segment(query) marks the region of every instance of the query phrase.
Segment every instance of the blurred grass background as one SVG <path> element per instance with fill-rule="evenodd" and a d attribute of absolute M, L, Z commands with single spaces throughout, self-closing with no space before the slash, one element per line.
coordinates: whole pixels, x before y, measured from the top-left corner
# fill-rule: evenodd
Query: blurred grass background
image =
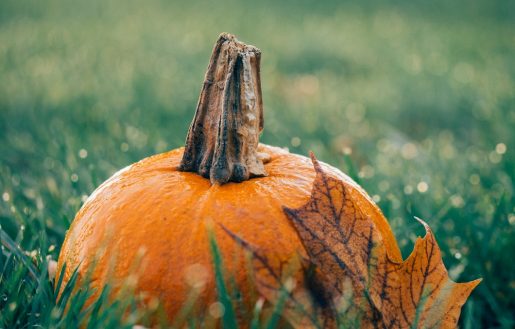
<path fill-rule="evenodd" d="M 135 1 L 25 1 L 3 0 L 0 4 L 0 220 L 1 230 L 18 242 L 37 262 L 48 255 L 56 260 L 65 232 L 78 209 L 94 188 L 120 168 L 147 156 L 181 146 L 193 115 L 211 49 L 220 32 L 230 32 L 262 49 L 262 76 L 265 107 L 265 129 L 261 142 L 285 147 L 304 156 L 311 149 L 322 160 L 340 168 L 357 180 L 373 196 L 389 219 L 405 256 L 409 254 L 416 236 L 424 232 L 413 216 L 424 218 L 434 230 L 453 280 L 466 281 L 480 277 L 484 279 L 464 308 L 460 322 L 462 328 L 513 328 L 515 324 L 515 235 L 514 170 L 515 122 L 515 2 L 511 1 L 367 1 L 358 3 L 334 1 Z M 4 325 L 22 321 L 34 294 L 23 287 L 22 276 L 6 264 L 10 252 L 3 245 L 0 260 L 0 311 Z"/>

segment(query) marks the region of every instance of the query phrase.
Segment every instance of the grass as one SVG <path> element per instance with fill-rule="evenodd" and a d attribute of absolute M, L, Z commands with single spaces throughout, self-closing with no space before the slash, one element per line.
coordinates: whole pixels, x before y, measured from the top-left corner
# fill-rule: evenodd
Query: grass
<path fill-rule="evenodd" d="M 480 277 L 484 279 L 462 311 L 461 327 L 510 328 L 515 325 L 515 266 L 511 256 L 515 246 L 514 158 L 515 124 L 515 50 L 514 7 L 511 1 L 395 2 L 367 1 L 363 3 L 300 1 L 255 3 L 227 2 L 222 6 L 217 2 L 105 1 L 6 1 L 0 4 L 0 218 L 2 245 L 0 256 L 0 328 L 45 327 L 69 327 L 83 316 L 80 310 L 87 290 L 67 302 L 74 311 L 63 316 L 64 301 L 57 301 L 45 270 L 48 259 L 56 259 L 67 228 L 88 194 L 115 171 L 146 156 L 182 145 L 192 116 L 213 42 L 221 31 L 232 32 L 263 50 L 262 69 L 266 127 L 261 141 L 304 154 L 313 149 L 318 158 L 348 172 L 373 196 L 389 220 L 406 257 L 416 236 L 423 233 L 413 216 L 422 217 L 433 228 L 453 280 L 466 281 Z M 98 322 L 90 327 L 129 327 L 145 315 L 137 315 L 124 324 L 114 309 L 123 310 L 128 305 L 98 305 Z"/>

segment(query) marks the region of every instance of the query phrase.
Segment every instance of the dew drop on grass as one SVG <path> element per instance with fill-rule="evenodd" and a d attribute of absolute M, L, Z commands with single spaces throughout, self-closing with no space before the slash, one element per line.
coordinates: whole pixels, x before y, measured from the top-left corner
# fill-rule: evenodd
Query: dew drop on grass
<path fill-rule="evenodd" d="M 417 184 L 417 188 L 418 192 L 423 193 L 427 192 L 429 187 L 427 183 L 423 181 L 422 181 Z"/>
<path fill-rule="evenodd" d="M 213 302 L 209 307 L 209 314 L 214 318 L 220 318 L 224 315 L 225 311 L 224 305 L 222 303 L 218 302 Z"/>
<path fill-rule="evenodd" d="M 297 147 L 301 145 L 301 139 L 298 137 L 295 137 L 291 138 L 291 144 L 293 147 Z"/>
<path fill-rule="evenodd" d="M 206 267 L 201 264 L 196 263 L 191 265 L 186 268 L 184 273 L 186 282 L 188 285 L 196 289 L 203 289 L 208 279 L 208 271 Z"/>
<path fill-rule="evenodd" d="M 508 216 L 508 220 L 510 224 L 511 225 L 515 225 L 515 214 L 511 214 L 509 215 Z"/>
<path fill-rule="evenodd" d="M 452 195 L 450 201 L 451 199 L 451 202 L 452 206 L 456 208 L 460 208 L 464 206 L 464 199 L 459 195 Z"/>
<path fill-rule="evenodd" d="M 495 151 L 499 154 L 505 154 L 507 150 L 507 148 L 505 144 L 503 143 L 498 143 L 495 148 Z"/>
<path fill-rule="evenodd" d="M 352 153 L 352 148 L 347 146 L 344 146 L 342 149 L 342 153 L 346 155 L 351 155 Z"/>
<path fill-rule="evenodd" d="M 123 152 L 127 152 L 129 149 L 129 145 L 126 143 L 122 143 L 120 146 L 121 151 Z"/>
<path fill-rule="evenodd" d="M 296 287 L 296 283 L 294 279 L 290 277 L 288 277 L 284 284 L 284 288 L 289 292 L 293 291 L 295 288 Z"/>
<path fill-rule="evenodd" d="M 85 159 L 88 155 L 88 151 L 85 149 L 80 149 L 78 153 L 78 154 L 81 159 Z"/>
<path fill-rule="evenodd" d="M 51 318 L 56 319 L 57 319 L 61 316 L 61 312 L 59 308 L 54 308 L 53 310 L 52 308 L 51 314 Z"/>
<path fill-rule="evenodd" d="M 418 150 L 416 145 L 412 143 L 407 143 L 403 145 L 401 149 L 401 154 L 404 159 L 410 160 L 416 158 L 418 154 Z"/>
<path fill-rule="evenodd" d="M 404 193 L 407 195 L 409 195 L 413 193 L 413 187 L 410 185 L 406 185 L 404 188 Z"/>
<path fill-rule="evenodd" d="M 388 181 L 384 180 L 379 183 L 379 189 L 383 192 L 385 192 L 389 189 L 390 185 Z"/>
<path fill-rule="evenodd" d="M 265 301 L 266 300 L 262 297 L 260 297 L 256 303 L 255 308 L 257 311 L 261 311 L 264 305 Z"/>
<path fill-rule="evenodd" d="M 479 175 L 475 174 L 472 174 L 469 178 L 470 183 L 473 185 L 478 185 L 480 183 L 480 179 Z"/>

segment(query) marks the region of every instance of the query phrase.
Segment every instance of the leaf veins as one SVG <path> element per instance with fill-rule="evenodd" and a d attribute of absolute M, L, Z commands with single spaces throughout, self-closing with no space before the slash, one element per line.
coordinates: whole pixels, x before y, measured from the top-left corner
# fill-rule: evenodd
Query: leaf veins
<path fill-rule="evenodd" d="M 337 327 L 354 328 L 455 328 L 463 304 L 480 280 L 464 283 L 456 283 L 451 280 L 442 261 L 440 250 L 428 225 L 421 220 L 417 219 L 425 227 L 426 235 L 418 239 L 410 256 L 404 262 L 395 262 L 389 259 L 387 248 L 380 233 L 369 214 L 365 213 L 348 189 L 346 182 L 326 174 L 312 153 L 311 156 L 316 173 L 310 200 L 298 209 L 284 208 L 284 212 L 296 229 L 309 257 L 305 262 L 314 266 L 314 276 L 302 280 L 312 280 L 317 292 L 324 300 L 322 309 L 318 308 L 305 297 L 305 290 L 294 289 L 289 295 L 290 301 L 286 308 L 286 316 L 295 328 L 305 328 L 310 321 L 314 327 L 333 328 Z M 260 293 L 272 303 L 277 302 L 277 291 L 283 287 L 282 275 L 270 261 L 271 253 L 261 253 L 258 248 L 251 247 L 244 241 L 229 232 L 239 243 L 252 253 L 256 270 L 257 287 Z M 306 306 L 303 311 L 312 312 L 310 316 L 294 314 L 298 303 Z"/>

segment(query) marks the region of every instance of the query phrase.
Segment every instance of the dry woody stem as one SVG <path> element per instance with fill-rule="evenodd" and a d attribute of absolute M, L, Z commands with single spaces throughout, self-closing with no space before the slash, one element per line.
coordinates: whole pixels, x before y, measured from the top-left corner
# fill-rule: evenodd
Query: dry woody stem
<path fill-rule="evenodd" d="M 193 121 L 190 127 L 186 141 L 184 154 L 178 170 L 198 173 L 205 178 L 209 178 L 212 184 L 223 184 L 229 182 L 241 182 L 253 177 L 266 175 L 262 161 L 258 158 L 257 149 L 259 142 L 259 135 L 263 128 L 263 110 L 260 79 L 260 61 L 261 53 L 259 49 L 239 41 L 232 35 L 223 33 L 219 38 L 214 47 Z"/>

